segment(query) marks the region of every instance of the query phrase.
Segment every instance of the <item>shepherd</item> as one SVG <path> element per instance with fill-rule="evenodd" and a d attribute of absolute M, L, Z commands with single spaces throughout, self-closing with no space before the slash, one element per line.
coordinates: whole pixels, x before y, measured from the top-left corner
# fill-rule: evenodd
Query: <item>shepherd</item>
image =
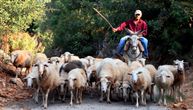
<path fill-rule="evenodd" d="M 124 54 L 123 53 L 123 48 L 127 39 L 137 32 L 141 32 L 137 35 L 141 38 L 138 40 L 140 40 L 144 48 L 143 56 L 141 57 L 146 58 L 148 58 L 148 40 L 143 36 L 147 36 L 147 25 L 145 21 L 141 19 L 142 15 L 142 14 L 141 10 L 136 10 L 134 14 L 134 18 L 126 21 L 120 24 L 120 26 L 116 28 L 112 28 L 113 32 L 122 31 L 127 28 L 129 29 L 129 31 L 128 35 L 125 36 L 121 38 L 117 48 L 117 53 L 120 55 Z"/>

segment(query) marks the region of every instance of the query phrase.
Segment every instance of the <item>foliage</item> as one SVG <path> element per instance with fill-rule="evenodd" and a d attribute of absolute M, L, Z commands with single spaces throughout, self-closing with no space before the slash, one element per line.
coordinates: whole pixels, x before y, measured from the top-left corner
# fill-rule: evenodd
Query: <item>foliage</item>
<path fill-rule="evenodd" d="M 33 20 L 38 21 L 36 20 L 41 20 L 43 15 L 44 15 L 44 7 L 45 1 L 43 0 L 0 0 L 0 34 L 2 35 L 8 34 L 13 32 L 17 32 L 24 31 L 28 28 L 29 28 L 29 26 L 32 22 Z"/>
<path fill-rule="evenodd" d="M 52 0 L 47 6 L 49 10 L 47 12 L 47 18 L 43 24 L 45 30 L 48 29 L 53 32 L 54 40 L 54 45 L 63 49 L 63 51 L 71 51 L 71 52 L 81 56 L 90 55 L 94 55 L 98 49 L 99 50 L 105 46 L 101 43 L 106 35 L 109 37 L 107 41 L 110 46 L 111 51 L 116 46 L 120 38 L 126 34 L 124 32 L 120 33 L 112 33 L 112 32 L 109 26 L 92 8 L 94 7 L 100 11 L 112 24 L 115 27 L 119 25 L 122 22 L 132 17 L 135 10 L 140 8 L 143 12 L 143 19 L 148 22 L 148 26 L 149 34 L 148 35 L 150 51 L 150 57 L 151 57 L 159 62 L 167 62 L 166 60 L 156 60 L 158 59 L 163 59 L 167 56 L 171 60 L 177 58 L 181 58 L 185 55 L 190 52 L 192 45 L 191 41 L 193 41 L 193 31 L 188 25 L 189 20 L 192 15 L 193 17 L 193 8 L 191 0 L 187 1 L 177 0 L 143 0 L 145 1 L 137 0 L 132 0 L 128 1 L 122 0 L 86 0 L 82 1 L 68 0 Z"/>
<path fill-rule="evenodd" d="M 7 37 L 9 37 L 9 43 L 11 46 L 11 47 L 10 51 L 17 50 L 27 50 L 33 53 L 36 53 L 42 50 L 39 50 L 39 48 L 37 48 L 37 44 L 38 44 L 36 39 L 34 38 L 36 37 L 32 37 L 27 33 L 18 33 L 16 34 L 11 34 Z"/>
<path fill-rule="evenodd" d="M 0 0 L 0 35 L 9 35 L 9 33 L 26 31 L 30 33 L 34 33 L 43 40 L 43 45 L 46 45 L 46 51 L 48 51 L 59 47 L 63 51 L 69 51 L 81 57 L 89 55 L 95 55 L 97 51 L 107 49 L 105 52 L 112 53 L 111 50 L 115 49 L 121 37 L 125 35 L 125 32 L 113 33 L 110 27 L 93 9 L 93 7 L 100 11 L 112 24 L 115 27 L 119 26 L 121 22 L 125 21 L 133 17 L 133 14 L 136 9 L 142 10 L 143 14 L 142 18 L 148 23 L 148 34 L 150 57 L 151 59 L 161 63 L 167 63 L 177 58 L 182 59 L 189 60 L 193 59 L 192 53 L 193 51 L 193 26 L 193 19 L 192 21 L 193 13 L 193 1 L 191 0 L 118 0 L 45 0 L 23 0 L 25 1 L 17 0 Z"/>

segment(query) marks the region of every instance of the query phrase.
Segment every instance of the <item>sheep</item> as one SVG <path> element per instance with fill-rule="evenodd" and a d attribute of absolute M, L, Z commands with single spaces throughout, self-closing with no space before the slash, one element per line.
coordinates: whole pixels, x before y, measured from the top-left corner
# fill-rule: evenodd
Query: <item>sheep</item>
<path fill-rule="evenodd" d="M 173 85 L 172 85 L 175 90 L 174 94 L 175 92 L 174 96 L 175 95 L 175 100 L 177 97 L 177 95 L 175 94 L 179 93 L 178 96 L 179 94 L 179 101 L 182 102 L 183 100 L 181 94 L 182 94 L 182 90 L 181 90 L 183 85 L 185 81 L 185 74 L 184 65 L 184 61 L 182 60 L 183 61 L 175 60 L 174 62 L 176 66 L 177 64 L 177 74 L 174 74 L 174 81 Z"/>
<path fill-rule="evenodd" d="M 174 77 L 172 72 L 166 68 L 162 67 L 159 67 L 159 68 L 154 77 L 155 77 L 155 83 L 157 86 L 159 90 L 160 94 L 158 104 L 160 105 L 162 102 L 162 98 L 164 101 L 164 105 L 167 105 L 166 98 L 166 93 L 168 89 L 170 89 L 174 81 Z"/>
<path fill-rule="evenodd" d="M 131 86 L 131 75 L 130 75 L 132 71 L 140 67 L 144 67 L 143 66 L 139 61 L 133 61 L 129 67 L 127 68 L 129 68 L 128 72 L 124 74 L 123 79 L 122 87 L 123 91 L 123 96 L 125 103 L 127 101 L 128 97 L 128 91 L 129 93 L 128 89 L 132 90 L 130 89 L 132 89 Z"/>
<path fill-rule="evenodd" d="M 48 59 L 50 60 L 47 62 L 54 64 L 60 63 L 64 63 L 64 59 L 60 57 L 54 56 L 56 57 L 52 57 Z"/>
<path fill-rule="evenodd" d="M 90 66 L 90 65 L 88 60 L 84 58 L 79 59 L 78 61 L 82 62 L 83 66 L 84 64 L 85 70 Z"/>
<path fill-rule="evenodd" d="M 70 71 L 76 68 L 83 68 L 81 69 L 85 70 L 85 68 L 83 64 L 81 63 L 83 62 L 77 61 L 71 61 L 73 62 L 66 63 L 61 66 L 59 72 L 60 77 L 62 78 L 65 83 L 61 84 L 60 87 L 60 97 L 62 94 L 63 98 L 62 101 L 65 101 L 65 98 L 68 87 L 67 86 L 68 82 L 67 81 L 67 76 Z"/>
<path fill-rule="evenodd" d="M 64 63 L 67 63 L 75 60 L 79 60 L 80 58 L 79 57 L 74 55 L 74 54 L 69 53 L 71 52 L 65 52 L 65 53 L 61 55 L 61 59 L 62 57 L 64 59 Z"/>
<path fill-rule="evenodd" d="M 13 51 L 11 54 L 11 60 L 12 64 L 16 67 L 16 70 L 19 68 L 23 69 L 21 68 L 26 68 L 25 74 L 26 72 L 26 74 L 30 72 L 31 71 L 32 61 L 32 54 L 30 52 L 23 50 L 15 50 L 17 51 Z M 18 73 L 16 73 L 16 77 L 15 78 L 19 77 L 18 76 Z"/>
<path fill-rule="evenodd" d="M 99 83 L 100 81 L 101 87 L 101 96 L 99 101 L 102 102 L 103 100 L 103 94 L 106 93 L 107 97 L 107 103 L 108 103 L 112 102 L 110 100 L 110 94 L 111 88 L 114 88 L 116 90 L 116 94 L 118 91 L 117 87 L 119 87 L 121 83 L 118 81 L 122 81 L 122 79 L 124 72 L 127 72 L 124 67 L 120 67 L 123 66 L 124 62 L 120 61 L 122 60 L 117 59 L 105 58 L 101 63 L 99 67 L 97 69 L 98 78 L 101 80 L 97 83 Z"/>
<path fill-rule="evenodd" d="M 60 89 L 59 94 L 59 98 L 60 100 L 62 95 L 62 98 L 63 96 L 62 101 L 65 102 L 66 95 L 68 87 L 68 72 L 65 72 L 63 68 L 66 68 L 64 67 L 68 64 L 67 63 L 63 63 L 65 64 L 61 64 L 63 65 L 61 66 L 59 71 L 59 75 L 62 79 L 64 82 L 64 83 L 60 85 L 59 89 Z"/>
<path fill-rule="evenodd" d="M 36 53 L 35 58 L 34 56 L 33 64 L 41 63 L 45 62 L 49 61 L 48 60 L 47 56 L 43 53 Z"/>
<path fill-rule="evenodd" d="M 81 104 L 82 102 L 82 92 L 83 90 L 86 86 L 87 81 L 86 74 L 84 70 L 79 68 L 78 68 L 71 70 L 68 74 L 69 88 L 71 95 L 70 105 L 72 106 L 73 104 L 73 100 L 74 96 L 73 92 L 75 93 L 75 97 L 76 101 L 77 104 Z"/>
<path fill-rule="evenodd" d="M 71 62 L 70 62 L 66 64 L 66 65 L 61 67 L 60 70 L 60 71 L 64 70 L 64 72 L 68 72 L 67 73 L 73 69 L 77 68 L 81 68 L 85 70 L 85 68 L 81 61 L 76 60 Z"/>
<path fill-rule="evenodd" d="M 87 59 L 89 62 L 89 66 L 94 64 L 95 60 L 95 58 L 91 56 L 88 56 L 84 58 Z"/>
<path fill-rule="evenodd" d="M 155 100 L 154 93 L 153 93 L 155 81 L 154 78 L 157 71 L 155 67 L 155 66 L 152 65 L 152 64 L 148 64 L 144 66 L 147 70 L 148 68 L 148 70 L 150 73 L 152 79 L 152 83 L 150 95 L 150 99 L 154 101 L 155 103 Z"/>
<path fill-rule="evenodd" d="M 177 59 L 178 60 L 174 60 L 174 64 L 176 65 L 165 65 L 159 66 L 158 70 L 159 68 L 163 68 L 163 67 L 168 69 L 173 73 L 174 77 L 174 82 L 172 86 L 173 87 L 174 97 L 176 100 L 177 96 L 176 94 L 179 93 L 178 95 L 179 95 L 179 101 L 182 102 L 183 100 L 181 95 L 180 94 L 182 94 L 182 90 L 181 89 L 183 84 L 185 80 L 185 73 L 184 66 L 184 62 L 183 60 L 181 61 Z"/>
<path fill-rule="evenodd" d="M 132 88 L 135 93 L 136 99 L 136 107 L 140 106 L 139 105 L 139 102 L 138 101 L 139 97 L 138 92 L 140 92 L 140 98 L 143 105 L 146 105 L 146 91 L 150 89 L 151 89 L 152 78 L 151 77 L 149 72 L 146 68 L 142 67 L 138 68 L 132 71 L 130 75 L 132 76 L 131 80 L 132 78 L 131 84 Z"/>
<path fill-rule="evenodd" d="M 97 72 L 96 73 L 98 66 L 99 68 L 100 62 L 98 62 L 88 67 L 86 71 L 88 81 L 88 85 L 90 86 L 93 91 L 94 89 L 95 88 L 98 77 Z M 93 96 L 93 92 L 89 92 L 91 93 L 91 98 Z"/>
<path fill-rule="evenodd" d="M 36 81 L 35 85 L 37 85 L 36 91 L 33 96 L 33 98 L 37 104 L 39 101 L 38 99 L 39 95 L 38 97 L 40 88 L 39 76 L 38 71 L 38 67 L 33 65 L 32 67 L 32 71 L 23 79 L 26 80 L 27 80 L 27 87 L 31 87 L 33 83 L 33 79 L 37 80 Z"/>
<path fill-rule="evenodd" d="M 55 89 L 56 88 L 61 84 L 63 83 L 62 79 L 60 78 L 59 74 L 55 74 L 57 73 L 58 73 L 58 72 L 55 66 L 57 65 L 46 63 L 42 63 L 40 64 L 41 63 L 34 65 L 38 67 L 39 78 L 40 82 L 40 86 L 43 97 L 43 106 L 46 110 L 47 106 L 47 102 L 48 96 L 50 91 Z"/>
<path fill-rule="evenodd" d="M 116 66 L 113 66 L 113 63 L 109 63 L 109 62 L 102 61 L 99 67 L 98 69 L 97 67 L 98 78 L 99 76 L 100 81 L 98 83 L 100 82 L 101 86 L 101 96 L 99 101 L 102 102 L 103 100 L 103 94 L 106 93 L 107 97 L 107 103 L 108 103 L 112 102 L 110 100 L 110 91 L 111 87 L 114 82 L 114 76 L 115 70 L 116 69 L 112 68 Z"/>

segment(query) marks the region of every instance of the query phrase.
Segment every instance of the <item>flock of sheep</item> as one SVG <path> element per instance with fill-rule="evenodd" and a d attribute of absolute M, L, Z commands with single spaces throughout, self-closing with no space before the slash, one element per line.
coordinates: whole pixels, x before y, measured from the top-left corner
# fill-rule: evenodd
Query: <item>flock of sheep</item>
<path fill-rule="evenodd" d="M 100 97 L 99 101 L 101 102 L 105 100 L 109 103 L 111 103 L 111 98 L 112 94 L 126 102 L 131 101 L 135 103 L 136 107 L 140 105 L 146 105 L 147 96 L 150 96 L 151 101 L 156 101 L 155 90 L 159 91 L 158 105 L 166 105 L 166 95 L 173 95 L 177 101 L 183 101 L 181 96 L 182 92 L 181 90 L 185 79 L 184 62 L 179 60 L 175 60 L 173 65 L 160 65 L 157 69 L 151 64 L 145 64 L 145 60 L 141 59 L 137 61 L 133 61 L 129 66 L 124 62 L 118 59 L 108 58 L 101 59 L 95 58 L 88 56 L 84 58 L 80 58 L 68 52 L 66 52 L 59 57 L 54 57 L 48 58 L 44 53 L 38 53 L 33 57 L 29 52 L 21 50 L 11 52 L 11 60 L 13 64 L 17 68 L 26 68 L 27 72 L 29 72 L 25 78 L 28 87 L 32 87 L 36 89 L 36 91 L 33 96 L 36 102 L 39 102 L 39 96 L 42 92 L 43 106 L 45 108 L 47 108 L 48 96 L 51 92 L 54 93 L 58 93 L 53 95 L 53 99 L 58 98 L 62 101 L 66 101 L 66 97 L 69 93 L 70 97 L 70 105 L 73 105 L 73 103 L 82 104 L 82 96 L 85 91 L 89 91 L 90 95 L 94 95 L 96 93 L 93 91 L 99 91 Z"/>

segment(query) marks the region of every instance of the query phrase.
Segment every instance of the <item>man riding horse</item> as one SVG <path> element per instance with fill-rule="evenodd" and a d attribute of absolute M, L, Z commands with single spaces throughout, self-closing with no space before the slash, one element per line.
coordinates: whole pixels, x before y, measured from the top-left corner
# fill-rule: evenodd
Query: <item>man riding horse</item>
<path fill-rule="evenodd" d="M 144 48 L 143 55 L 142 57 L 145 58 L 149 57 L 148 56 L 148 48 L 147 50 L 148 45 L 148 41 L 144 36 L 148 35 L 147 34 L 147 25 L 145 21 L 141 19 L 142 15 L 142 12 L 140 10 L 136 10 L 134 14 L 134 19 L 131 19 L 122 23 L 121 24 L 120 26 L 116 28 L 112 28 L 113 32 L 122 31 L 127 28 L 128 28 L 129 34 L 121 38 L 117 48 L 117 53 L 121 55 L 123 55 L 123 49 L 127 39 L 131 37 L 132 35 L 137 34 L 137 37 L 138 35 L 140 41 Z"/>

